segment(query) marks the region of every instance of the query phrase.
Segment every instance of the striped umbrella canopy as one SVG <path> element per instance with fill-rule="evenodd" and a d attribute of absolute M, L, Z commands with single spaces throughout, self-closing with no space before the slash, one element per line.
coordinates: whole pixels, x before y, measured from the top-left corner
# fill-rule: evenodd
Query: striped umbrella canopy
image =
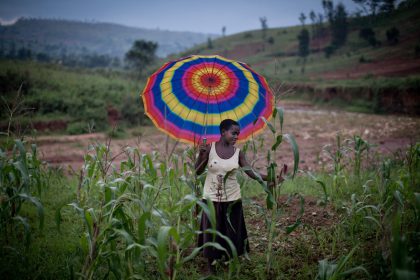
<path fill-rule="evenodd" d="M 208 56 L 200 55 L 192 55 L 187 57 L 166 63 L 162 67 L 149 77 L 142 95 L 146 115 L 152 120 L 156 127 L 174 138 L 183 142 L 196 144 L 204 138 L 211 142 L 216 141 L 220 138 L 219 124 L 225 119 L 232 119 L 240 123 L 240 134 L 237 141 L 245 141 L 265 127 L 265 122 L 259 117 L 264 117 L 269 120 L 272 114 L 274 106 L 274 96 L 265 79 L 250 68 L 247 64 L 227 59 L 217 55 Z"/>

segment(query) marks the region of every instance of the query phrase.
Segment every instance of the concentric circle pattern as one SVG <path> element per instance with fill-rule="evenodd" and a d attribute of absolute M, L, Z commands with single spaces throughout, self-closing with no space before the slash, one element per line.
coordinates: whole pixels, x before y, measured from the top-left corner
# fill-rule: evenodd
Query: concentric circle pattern
<path fill-rule="evenodd" d="M 198 143 L 204 137 L 210 142 L 218 140 L 220 136 L 219 125 L 222 120 L 228 118 L 239 122 L 241 129 L 238 141 L 244 141 L 264 128 L 265 124 L 259 117 L 270 119 L 273 111 L 274 101 L 273 95 L 264 78 L 251 69 L 248 65 L 218 56 L 203 56 L 193 55 L 178 60 L 166 63 L 159 70 L 149 77 L 145 88 L 142 94 L 145 112 L 157 127 L 174 138 L 187 143 Z"/>

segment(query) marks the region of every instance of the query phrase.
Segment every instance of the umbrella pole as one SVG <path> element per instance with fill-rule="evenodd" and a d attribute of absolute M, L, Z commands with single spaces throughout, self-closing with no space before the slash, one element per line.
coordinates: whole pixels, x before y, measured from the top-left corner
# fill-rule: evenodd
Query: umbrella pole
<path fill-rule="evenodd" d="M 209 97 L 209 96 L 211 93 L 211 87 L 208 87 L 208 94 L 206 106 L 205 123 L 204 131 L 204 135 L 202 143 L 205 145 L 206 145 L 207 139 L 206 137 L 207 133 L 208 114 Z"/>

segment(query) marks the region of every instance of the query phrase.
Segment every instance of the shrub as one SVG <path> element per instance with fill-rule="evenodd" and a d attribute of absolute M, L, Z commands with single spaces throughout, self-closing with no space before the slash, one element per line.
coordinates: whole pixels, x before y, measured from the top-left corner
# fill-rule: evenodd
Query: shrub
<path fill-rule="evenodd" d="M 86 122 L 80 121 L 81 122 L 77 122 L 71 123 L 69 124 L 66 130 L 67 133 L 71 135 L 82 134 L 88 132 L 88 125 Z"/>
<path fill-rule="evenodd" d="M 336 46 L 330 45 L 324 48 L 325 57 L 328 58 L 333 54 L 336 48 L 334 47 Z"/>
<path fill-rule="evenodd" d="M 415 55 L 418 56 L 420 56 L 420 44 L 417 44 L 415 47 L 414 52 L 415 50 Z"/>
<path fill-rule="evenodd" d="M 376 39 L 374 30 L 372 28 L 366 27 L 368 28 L 362 28 L 359 32 L 359 37 L 365 40 L 372 46 L 377 46 L 379 43 Z"/>
<path fill-rule="evenodd" d="M 399 40 L 400 33 L 398 29 L 394 27 L 392 27 L 386 31 L 386 35 L 388 43 L 392 44 L 393 45 L 398 44 Z"/>
<path fill-rule="evenodd" d="M 268 43 L 270 44 L 274 44 L 275 41 L 273 37 L 270 36 L 267 40 Z"/>

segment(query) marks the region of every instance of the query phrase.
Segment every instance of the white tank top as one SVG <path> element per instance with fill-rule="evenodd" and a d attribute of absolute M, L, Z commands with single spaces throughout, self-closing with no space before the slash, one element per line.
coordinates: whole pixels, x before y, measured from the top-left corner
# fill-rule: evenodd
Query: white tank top
<path fill-rule="evenodd" d="M 223 159 L 218 156 L 215 147 L 215 143 L 212 143 L 207 166 L 208 170 L 204 186 L 203 198 L 210 199 L 213 201 L 222 202 L 233 201 L 241 198 L 240 186 L 236 178 L 236 173 L 239 166 L 239 153 L 240 149 L 236 148 L 233 156 L 228 159 Z M 229 171 L 229 175 L 224 183 L 224 177 Z"/>

